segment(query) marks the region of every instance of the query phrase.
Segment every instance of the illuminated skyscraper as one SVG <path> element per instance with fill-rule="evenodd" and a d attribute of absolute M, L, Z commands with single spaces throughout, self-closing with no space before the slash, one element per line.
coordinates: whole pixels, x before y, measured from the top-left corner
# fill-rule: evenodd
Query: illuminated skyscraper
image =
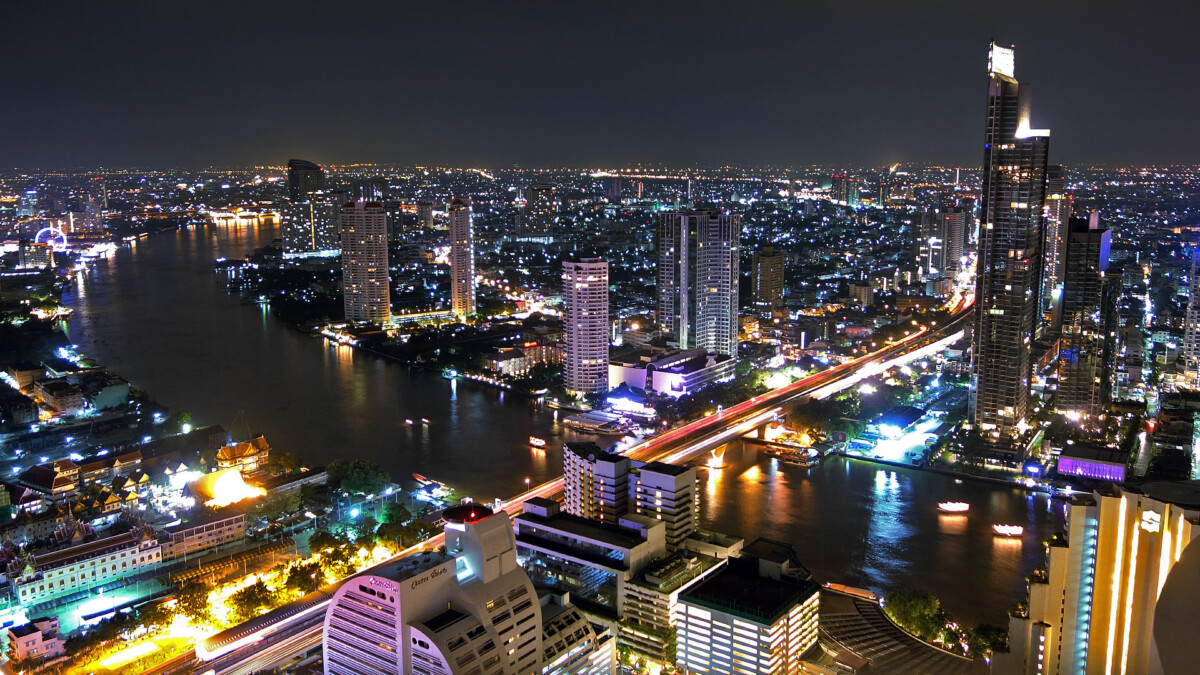
<path fill-rule="evenodd" d="M 1194 381 L 1200 380 L 1200 334 L 1200 247 L 1193 251 L 1191 265 L 1189 272 L 1189 301 L 1186 314 L 1184 344 L 1184 355 L 1188 378 Z"/>
<path fill-rule="evenodd" d="M 1110 389 L 1108 364 L 1111 358 L 1111 346 L 1115 340 L 1115 280 L 1106 277 L 1110 244 L 1110 231 L 1099 224 L 1098 213 L 1093 213 L 1090 219 L 1070 218 L 1068 225 L 1064 263 L 1064 280 L 1061 297 L 1061 328 L 1062 336 L 1056 408 L 1061 412 L 1071 412 L 1092 416 L 1098 415 L 1109 397 Z"/>
<path fill-rule="evenodd" d="M 609 300 L 608 263 L 600 257 L 581 257 L 564 260 L 562 271 L 563 323 L 565 351 L 563 363 L 565 386 L 568 391 L 578 394 L 606 393 L 608 389 L 609 345 Z"/>
<path fill-rule="evenodd" d="M 545 237 L 550 236 L 557 209 L 557 203 L 555 199 L 555 186 L 548 184 L 532 184 L 524 189 L 525 202 L 520 208 L 517 221 L 517 231 L 519 235 L 538 237 Z"/>
<path fill-rule="evenodd" d="M 383 206 L 376 202 L 351 202 L 344 205 L 340 212 L 344 303 L 346 321 L 386 324 L 390 318 L 390 297 L 387 238 L 387 219 Z"/>
<path fill-rule="evenodd" d="M 453 313 L 461 319 L 471 316 L 476 312 L 476 298 L 472 216 L 469 199 L 464 198 L 454 198 L 449 205 L 449 220 L 451 279 L 451 305 Z"/>
<path fill-rule="evenodd" d="M 977 431 L 998 449 L 1017 450 L 1011 444 L 1028 422 L 1033 361 L 1032 346 L 1041 317 L 1042 253 L 1044 196 L 1049 130 L 1030 129 L 1030 87 L 1018 83 L 1014 74 L 1014 50 L 991 44 L 981 212 L 980 234 L 974 318 L 970 418 Z"/>
<path fill-rule="evenodd" d="M 1189 672 L 1193 670 L 1165 670 L 1159 658 L 1165 654 L 1157 639 L 1174 631 L 1192 635 L 1190 653 L 1194 660 L 1194 626 L 1156 626 L 1160 600 L 1165 602 L 1164 586 L 1176 583 L 1175 567 L 1200 532 L 1200 492 L 1194 482 L 1159 483 L 1136 487 L 1108 486 L 1074 499 L 1068 507 L 1068 533 L 1051 538 L 1046 545 L 1047 565 L 1028 578 L 1028 602 L 1010 617 L 1009 651 L 994 656 L 991 672 L 997 675 L 1096 675 Z M 1195 606 L 1195 582 L 1183 576 L 1191 596 L 1183 600 Z"/>
<path fill-rule="evenodd" d="M 315 194 L 324 190 L 325 186 L 325 179 L 324 170 L 315 163 L 300 159 L 291 159 L 288 163 L 287 174 L 289 199 L 293 202 L 299 202 L 312 199 Z"/>
<path fill-rule="evenodd" d="M 1055 330 L 1061 325 L 1061 298 L 1064 275 L 1065 254 L 1068 227 L 1072 212 L 1072 197 L 1066 190 L 1063 165 L 1048 166 L 1045 209 L 1044 261 L 1042 297 L 1045 333 Z"/>
<path fill-rule="evenodd" d="M 686 211 L 664 213 L 657 229 L 657 319 L 663 331 L 670 334 L 670 340 L 682 349 L 704 349 L 719 354 L 737 357 L 738 323 L 739 258 L 741 216 L 713 211 Z"/>
<path fill-rule="evenodd" d="M 340 248 L 339 233 L 339 222 L 340 206 L 323 200 L 306 200 L 288 206 L 283 214 L 282 233 L 283 252 L 285 257 L 292 257 L 323 253 L 336 253 Z"/>
<path fill-rule="evenodd" d="M 837 203 L 849 206 L 857 206 L 860 202 L 860 195 L 861 179 L 855 177 L 851 177 L 843 173 L 844 174 L 833 174 L 831 181 L 831 199 Z"/>
<path fill-rule="evenodd" d="M 778 251 L 773 247 L 765 247 L 754 253 L 753 260 L 752 280 L 753 284 L 753 299 L 756 304 L 763 307 L 773 307 L 781 302 L 784 294 L 785 277 L 784 273 L 785 265 L 785 257 L 782 251 Z"/>

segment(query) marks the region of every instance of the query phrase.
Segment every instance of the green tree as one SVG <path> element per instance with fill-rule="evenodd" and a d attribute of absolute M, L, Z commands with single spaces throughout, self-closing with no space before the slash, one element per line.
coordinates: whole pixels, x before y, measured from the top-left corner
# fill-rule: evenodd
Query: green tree
<path fill-rule="evenodd" d="M 337 460 L 330 463 L 327 467 L 328 480 L 330 484 L 338 486 L 347 493 L 354 494 L 373 494 L 380 493 L 390 481 L 388 474 L 376 464 L 360 459 L 356 459 L 348 462 Z"/>
<path fill-rule="evenodd" d="M 209 590 L 208 586 L 198 581 L 187 581 L 175 591 L 174 596 L 177 601 L 177 611 L 181 612 L 184 616 L 197 623 L 207 623 L 211 618 L 210 606 L 208 600 Z"/>
<path fill-rule="evenodd" d="M 915 590 L 905 589 L 889 595 L 884 606 L 885 613 L 901 628 L 924 640 L 932 640 L 938 637 L 945 625 L 946 618 L 940 606 L 940 601 L 930 594 Z"/>
<path fill-rule="evenodd" d="M 269 589 L 263 581 L 260 579 L 232 594 L 228 600 L 231 611 L 231 616 L 239 623 L 249 620 L 275 605 L 277 601 L 277 596 L 275 592 Z"/>
<path fill-rule="evenodd" d="M 1151 460 L 1145 478 L 1149 480 L 1186 480 L 1191 477 L 1192 467 L 1192 456 L 1188 452 L 1175 448 L 1167 448 L 1160 450 Z"/>
<path fill-rule="evenodd" d="M 981 624 L 976 627 L 967 631 L 964 636 L 968 646 L 970 655 L 975 658 L 986 658 L 995 652 L 1007 648 L 1008 632 L 1004 628 L 990 624 Z"/>
<path fill-rule="evenodd" d="M 327 549 L 340 547 L 347 543 L 345 539 L 331 532 L 327 529 L 323 527 L 314 532 L 309 539 L 309 545 L 310 551 L 315 552 L 323 551 Z"/>
<path fill-rule="evenodd" d="M 147 627 L 155 626 L 162 627 L 169 625 L 173 617 L 172 612 L 167 608 L 163 602 L 151 602 L 143 605 L 137 609 L 137 616 L 140 623 Z"/>
<path fill-rule="evenodd" d="M 412 518 L 411 512 L 402 504 L 391 502 L 384 504 L 382 517 L 383 523 L 398 523 L 403 524 L 409 522 Z"/>
<path fill-rule="evenodd" d="M 271 473 L 277 475 L 287 475 L 292 473 L 299 469 L 302 465 L 299 459 L 291 452 L 272 451 L 268 457 L 266 469 Z"/>
<path fill-rule="evenodd" d="M 355 541 L 356 545 L 369 546 L 374 543 L 376 532 L 379 525 L 376 519 L 370 515 L 363 515 L 355 527 Z"/>
<path fill-rule="evenodd" d="M 380 525 L 376 532 L 376 535 L 380 541 L 398 547 L 405 547 L 404 543 L 408 528 L 406 524 L 399 521 L 390 521 Z"/>
<path fill-rule="evenodd" d="M 318 589 L 324 580 L 319 563 L 315 562 L 294 565 L 289 571 L 285 583 L 287 588 L 302 595 L 310 593 Z"/>

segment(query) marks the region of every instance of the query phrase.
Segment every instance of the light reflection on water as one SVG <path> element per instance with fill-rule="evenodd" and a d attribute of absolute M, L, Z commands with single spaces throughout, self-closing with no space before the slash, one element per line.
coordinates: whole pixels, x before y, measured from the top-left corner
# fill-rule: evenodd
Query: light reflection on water
<path fill-rule="evenodd" d="M 481 501 L 522 492 L 526 476 L 536 484 L 561 474 L 561 450 L 564 440 L 597 440 L 576 435 L 557 423 L 557 411 L 471 383 L 445 380 L 435 374 L 417 373 L 289 329 L 256 306 L 244 306 L 224 289 L 225 276 L 212 273 L 215 257 L 239 258 L 276 236 L 271 227 L 234 229 L 200 227 L 151 237 L 88 268 L 84 292 L 69 293 L 66 302 L 75 309 L 69 336 L 86 352 L 176 410 L 191 411 L 197 423 L 232 425 L 242 411 L 235 433 L 265 433 L 273 445 L 316 465 L 337 458 L 361 457 L 379 462 L 401 480 L 416 472 L 441 480 Z M 961 621 L 1005 624 L 1004 611 L 1023 598 L 1025 575 L 1043 563 L 1039 541 L 1061 525 L 1063 511 L 1014 489 L 965 481 L 957 485 L 948 477 L 839 459 L 808 469 L 734 449 L 725 454 L 726 469 L 700 469 L 702 525 L 750 539 L 761 536 L 793 543 L 815 577 L 883 591 L 900 587 L 924 588 L 936 594 Z M 968 501 L 972 506 L 962 525 L 951 525 L 936 511 L 938 501 Z M 990 529 L 993 522 L 1025 524 L 1024 542 L 997 542 Z M 547 440 L 545 450 L 531 450 L 526 440 L 533 435 Z"/>
<path fill-rule="evenodd" d="M 762 536 L 795 544 L 801 559 L 819 581 L 834 581 L 884 592 L 904 587 L 922 588 L 939 596 L 950 613 L 970 624 L 986 621 L 1006 626 L 1005 612 L 1025 597 L 1025 575 L 1043 564 L 1043 551 L 1036 543 L 1062 526 L 1062 509 L 1047 511 L 1039 496 L 1030 502 L 1022 491 L 1003 486 L 967 481 L 957 484 L 947 476 L 836 458 L 809 469 L 758 456 L 751 450 L 739 449 L 726 452 L 726 469 L 701 471 L 703 526 L 748 537 Z M 993 535 L 991 524 L 999 522 L 1024 523 L 1026 530 L 1023 538 L 1001 541 Z M 964 501 L 972 504 L 969 514 L 952 515 L 939 512 L 936 504 L 943 501 Z"/>

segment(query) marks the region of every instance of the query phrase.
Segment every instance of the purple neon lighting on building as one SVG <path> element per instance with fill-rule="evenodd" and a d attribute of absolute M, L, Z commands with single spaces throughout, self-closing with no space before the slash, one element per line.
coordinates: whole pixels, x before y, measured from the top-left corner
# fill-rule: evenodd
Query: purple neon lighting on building
<path fill-rule="evenodd" d="M 1077 459 L 1066 457 L 1060 457 L 1058 465 L 1058 474 L 1063 475 L 1070 475 L 1115 482 L 1122 482 L 1125 477 L 1125 467 L 1121 465 Z"/>

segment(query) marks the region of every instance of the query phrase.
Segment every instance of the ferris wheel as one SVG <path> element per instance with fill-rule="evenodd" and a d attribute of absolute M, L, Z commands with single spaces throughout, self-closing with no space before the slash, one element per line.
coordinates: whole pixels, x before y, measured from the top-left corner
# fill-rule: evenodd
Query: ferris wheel
<path fill-rule="evenodd" d="M 50 245 L 56 252 L 65 251 L 68 245 L 67 235 L 61 229 L 52 226 L 41 229 L 37 232 L 34 238 L 34 243 L 44 243 Z"/>

